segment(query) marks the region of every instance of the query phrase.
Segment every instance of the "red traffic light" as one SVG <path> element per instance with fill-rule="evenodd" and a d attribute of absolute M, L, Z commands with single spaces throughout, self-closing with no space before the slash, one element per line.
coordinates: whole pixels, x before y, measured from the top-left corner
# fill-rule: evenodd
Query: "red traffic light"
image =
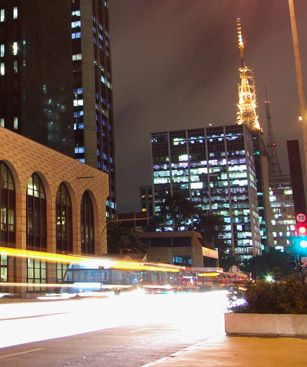
<path fill-rule="evenodd" d="M 307 230 L 305 226 L 300 225 L 298 228 L 298 234 L 301 235 L 305 235 L 307 232 Z"/>
<path fill-rule="evenodd" d="M 307 223 L 305 222 L 301 223 L 297 223 L 296 226 L 296 236 L 307 236 Z"/>

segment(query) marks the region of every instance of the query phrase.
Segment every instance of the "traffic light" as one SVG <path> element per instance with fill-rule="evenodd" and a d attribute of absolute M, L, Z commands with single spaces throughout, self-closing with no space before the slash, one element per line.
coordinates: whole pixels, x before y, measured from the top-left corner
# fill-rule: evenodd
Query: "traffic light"
<path fill-rule="evenodd" d="M 300 222 L 296 224 L 295 233 L 296 231 L 296 236 L 307 236 L 307 223 L 305 222 Z"/>
<path fill-rule="evenodd" d="M 296 249 L 298 252 L 302 252 L 302 251 L 307 253 L 307 221 L 305 220 L 303 221 L 297 221 L 295 229 L 295 239 Z"/>

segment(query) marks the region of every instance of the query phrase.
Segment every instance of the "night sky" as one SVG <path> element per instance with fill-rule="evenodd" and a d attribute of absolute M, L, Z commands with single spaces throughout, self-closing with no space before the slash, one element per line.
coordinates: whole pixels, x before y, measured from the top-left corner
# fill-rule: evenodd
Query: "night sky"
<path fill-rule="evenodd" d="M 112 40 L 113 90 L 115 117 L 116 160 L 119 212 L 139 211 L 138 186 L 151 184 L 151 153 L 150 132 L 203 127 L 207 127 L 210 123 L 217 126 L 235 123 L 240 60 L 237 45 L 236 18 L 240 17 L 246 46 L 245 51 L 245 58 L 247 65 L 254 68 L 257 90 L 258 111 L 266 142 L 267 133 L 264 102 L 266 84 L 270 97 L 273 131 L 278 147 L 279 160 L 284 174 L 289 173 L 286 140 L 299 138 L 300 132 L 298 120 L 298 102 L 291 33 L 287 0 L 110 0 L 111 32 Z M 295 0 L 303 69 L 307 78 L 307 0 Z"/>

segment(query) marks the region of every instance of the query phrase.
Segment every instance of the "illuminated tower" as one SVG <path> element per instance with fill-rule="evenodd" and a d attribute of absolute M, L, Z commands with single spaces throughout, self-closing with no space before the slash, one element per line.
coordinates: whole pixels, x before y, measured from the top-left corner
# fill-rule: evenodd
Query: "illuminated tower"
<path fill-rule="evenodd" d="M 238 85 L 238 92 L 239 100 L 237 105 L 238 109 L 237 114 L 237 124 L 240 125 L 244 124 L 253 132 L 260 132 L 261 130 L 258 119 L 256 97 L 256 93 L 254 77 L 252 70 L 248 68 L 245 62 L 244 55 L 244 44 L 241 25 L 239 17 L 237 19 L 237 23 L 238 45 L 240 52 L 240 56 L 241 64 L 239 68 L 240 78 L 240 82 Z"/>
<path fill-rule="evenodd" d="M 269 227 L 271 222 L 271 214 L 269 196 L 269 178 L 268 153 L 263 138 L 263 132 L 260 126 L 257 110 L 255 80 L 252 70 L 245 64 L 244 50 L 245 46 L 242 33 L 241 23 L 239 18 L 237 18 L 237 25 L 238 47 L 240 51 L 240 65 L 239 69 L 240 77 L 240 82 L 238 86 L 237 123 L 239 125 L 244 125 L 252 132 L 253 140 L 253 154 L 256 173 L 256 180 L 260 228 L 261 240 L 261 246 L 263 250 L 272 243 L 270 236 L 271 231 Z"/>

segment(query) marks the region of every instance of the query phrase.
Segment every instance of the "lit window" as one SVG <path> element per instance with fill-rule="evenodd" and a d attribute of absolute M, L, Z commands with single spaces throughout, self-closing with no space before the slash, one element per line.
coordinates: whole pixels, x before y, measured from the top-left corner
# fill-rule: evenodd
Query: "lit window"
<path fill-rule="evenodd" d="M 46 249 L 47 245 L 47 226 L 46 203 L 46 197 L 44 188 L 43 183 L 41 179 L 37 173 L 33 173 L 31 177 L 29 178 L 27 186 L 26 209 L 26 234 L 27 246 L 32 247 L 39 249 Z"/>
<path fill-rule="evenodd" d="M 77 146 L 79 147 L 75 147 L 75 152 L 76 154 L 80 153 L 84 153 L 84 146 Z"/>
<path fill-rule="evenodd" d="M 76 39 L 81 38 L 81 32 L 76 32 L 72 33 L 72 39 Z"/>
<path fill-rule="evenodd" d="M 16 60 L 14 60 L 13 65 L 13 69 L 15 74 L 18 73 L 18 61 Z"/>
<path fill-rule="evenodd" d="M 14 122 L 13 126 L 16 131 L 18 128 L 18 124 L 19 126 L 18 121 L 18 117 L 14 117 Z"/>
<path fill-rule="evenodd" d="M 82 60 L 82 54 L 74 54 L 73 56 L 72 54 L 72 59 L 73 61 Z"/>
<path fill-rule="evenodd" d="M 13 19 L 17 19 L 18 17 L 18 8 L 16 5 L 13 9 Z"/>
<path fill-rule="evenodd" d="M 57 195 L 56 202 L 56 244 L 57 250 L 62 251 L 67 251 L 72 252 L 72 213 L 71 200 L 69 192 L 66 186 L 62 183 L 59 188 Z"/>
<path fill-rule="evenodd" d="M 81 11 L 77 10 L 72 12 L 72 16 L 80 16 L 80 12 Z"/>
<path fill-rule="evenodd" d="M 73 102 L 73 104 L 75 107 L 78 106 L 83 106 L 83 99 L 77 100 L 79 99 L 75 99 Z"/>
<path fill-rule="evenodd" d="M 16 56 L 18 53 L 18 43 L 16 42 L 14 42 L 12 48 L 13 52 L 13 56 L 14 54 Z"/>
<path fill-rule="evenodd" d="M 0 74 L 1 76 L 5 75 L 5 65 L 2 61 L 2 63 L 0 63 Z"/>
<path fill-rule="evenodd" d="M 71 23 L 71 26 L 72 28 L 81 27 L 81 21 L 75 21 Z"/>
<path fill-rule="evenodd" d="M 1 127 L 5 127 L 5 119 L 4 118 L 0 118 L 0 125 Z"/>
<path fill-rule="evenodd" d="M 4 44 L 0 44 L 0 57 L 4 57 L 5 55 L 5 45 Z"/>
<path fill-rule="evenodd" d="M 4 22 L 5 20 L 5 9 L 0 9 L 0 22 Z"/>
<path fill-rule="evenodd" d="M 79 95 L 83 94 L 83 88 L 76 88 L 75 87 L 74 92 L 75 95 Z"/>

